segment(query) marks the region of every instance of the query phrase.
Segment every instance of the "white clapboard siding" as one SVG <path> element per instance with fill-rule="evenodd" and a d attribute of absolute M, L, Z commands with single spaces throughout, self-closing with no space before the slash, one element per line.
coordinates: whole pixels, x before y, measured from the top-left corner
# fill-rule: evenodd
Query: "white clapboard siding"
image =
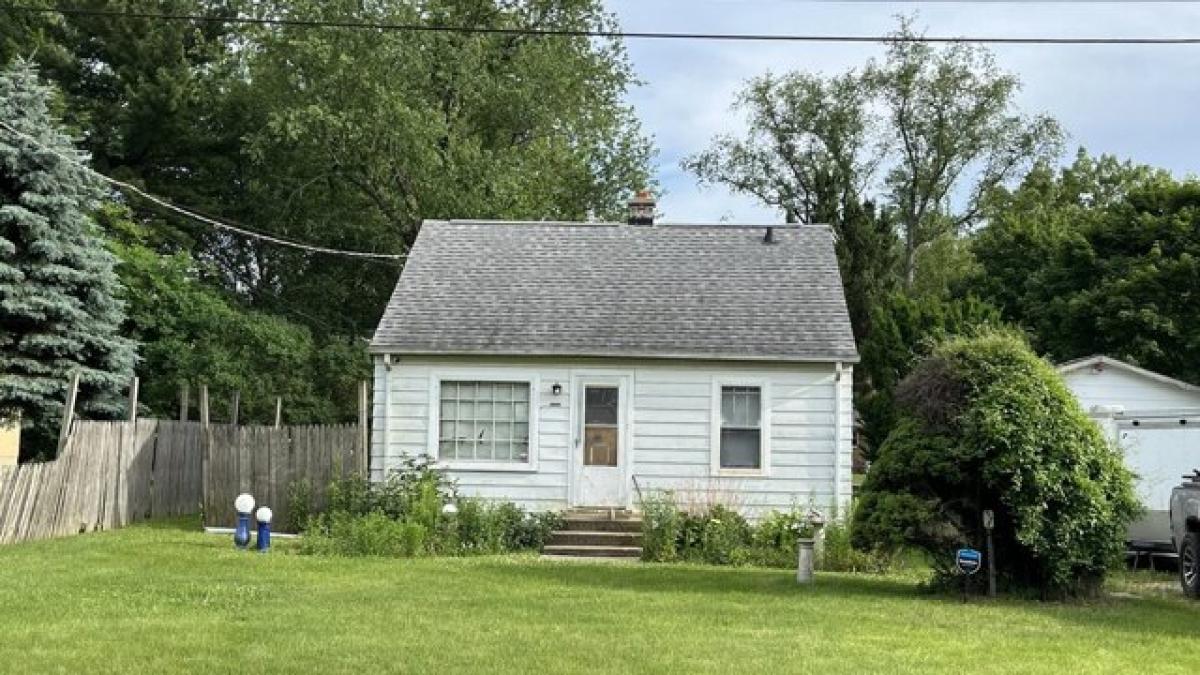
<path fill-rule="evenodd" d="M 629 376 L 631 447 L 627 450 L 631 474 L 642 491 L 673 490 L 683 504 L 729 503 L 752 517 L 795 506 L 831 509 L 840 496 L 842 510 L 848 503 L 851 488 L 852 370 L 844 366 L 841 381 L 835 383 L 834 364 L 784 364 L 591 360 L 578 362 L 546 359 L 392 358 L 386 366 L 382 358 L 376 360 L 371 465 L 371 476 L 378 481 L 406 458 L 430 452 L 431 399 L 437 379 L 492 379 L 498 375 L 524 377 L 538 385 L 532 401 L 537 408 L 536 463 L 518 470 L 487 470 L 447 469 L 463 493 L 491 499 L 509 500 L 531 509 L 563 509 L 569 506 L 574 438 L 571 413 L 572 379 L 578 373 L 610 372 Z M 770 471 L 762 477 L 713 475 L 713 414 L 715 382 L 761 381 L 769 395 Z M 555 382 L 563 386 L 562 394 L 554 397 L 550 391 Z"/>

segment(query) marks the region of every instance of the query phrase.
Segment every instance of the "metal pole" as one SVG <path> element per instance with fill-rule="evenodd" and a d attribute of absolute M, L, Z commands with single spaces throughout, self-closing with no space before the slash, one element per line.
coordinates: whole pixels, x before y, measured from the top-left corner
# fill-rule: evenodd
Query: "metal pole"
<path fill-rule="evenodd" d="M 358 408 L 358 438 L 359 449 L 356 468 L 359 474 L 363 476 L 367 475 L 367 469 L 369 461 L 369 423 L 368 398 L 369 386 L 367 380 L 362 380 L 359 385 Z"/>
<path fill-rule="evenodd" d="M 989 597 L 996 597 L 996 569 L 993 543 L 992 530 L 988 528 L 986 539 L 988 563 L 988 593 Z"/>
<path fill-rule="evenodd" d="M 991 509 L 987 509 L 982 512 L 982 523 L 986 533 L 986 551 L 988 570 L 988 597 L 996 597 L 996 570 L 992 532 L 994 528 L 994 511 Z"/>

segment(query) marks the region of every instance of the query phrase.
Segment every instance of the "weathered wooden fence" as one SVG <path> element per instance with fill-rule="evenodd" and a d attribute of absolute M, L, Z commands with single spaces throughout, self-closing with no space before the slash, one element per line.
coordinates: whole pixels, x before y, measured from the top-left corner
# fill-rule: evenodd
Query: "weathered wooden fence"
<path fill-rule="evenodd" d="M 0 544 L 118 527 L 151 517 L 181 515 L 195 512 L 200 506 L 201 430 L 199 424 L 141 419 L 136 422 L 76 422 L 57 461 L 0 468 Z"/>
<path fill-rule="evenodd" d="M 257 502 L 271 507 L 278 530 L 293 531 L 296 525 L 291 492 L 293 484 L 307 484 L 308 511 L 324 507 L 327 485 L 336 478 L 353 475 L 365 475 L 367 453 L 359 426 L 349 424 L 326 426 L 292 426 L 276 428 L 267 426 L 211 426 L 207 445 L 204 513 L 206 526 L 230 526 L 237 517 L 232 504 L 240 492 L 253 494 Z"/>
<path fill-rule="evenodd" d="M 207 525 L 228 526 L 234 524 L 233 499 L 242 491 L 252 492 L 260 504 L 270 506 L 278 515 L 275 522 L 284 529 L 292 526 L 288 500 L 289 484 L 306 478 L 311 488 L 312 508 L 323 506 L 326 486 L 336 476 L 365 473 L 365 441 L 359 426 L 242 427 L 226 424 L 142 419 L 122 422 L 75 422 L 58 460 L 0 468 L 0 544 L 70 535 L 118 527 L 149 518 L 192 514 L 203 509 Z"/>

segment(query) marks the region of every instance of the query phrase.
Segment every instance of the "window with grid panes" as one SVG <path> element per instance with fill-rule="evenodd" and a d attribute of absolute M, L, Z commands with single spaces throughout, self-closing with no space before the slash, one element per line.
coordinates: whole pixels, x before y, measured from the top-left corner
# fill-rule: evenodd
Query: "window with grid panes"
<path fill-rule="evenodd" d="M 439 459 L 446 461 L 473 462 L 502 462 L 525 463 L 529 461 L 529 416 L 530 386 L 528 382 L 444 381 L 440 382 Z"/>
<path fill-rule="evenodd" d="M 760 387 L 738 386 L 722 386 L 721 391 L 721 428 L 720 467 L 724 469 L 758 469 L 762 467 L 761 437 L 761 391 Z"/>

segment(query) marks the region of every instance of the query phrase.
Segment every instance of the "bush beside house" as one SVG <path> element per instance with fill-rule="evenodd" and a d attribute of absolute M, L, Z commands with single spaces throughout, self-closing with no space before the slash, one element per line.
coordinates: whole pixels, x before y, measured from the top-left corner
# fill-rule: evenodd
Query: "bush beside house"
<path fill-rule="evenodd" d="M 869 473 L 854 513 L 854 542 L 861 547 L 899 548 L 912 545 L 927 552 L 942 580 L 951 579 L 953 550 L 965 545 L 981 548 L 985 539 L 980 517 L 984 509 L 995 510 L 995 557 L 1000 585 L 1011 590 L 1034 590 L 1044 598 L 1094 593 L 1110 567 L 1122 554 L 1125 529 L 1138 510 L 1130 475 L 1120 455 L 1082 411 L 1051 365 L 1036 356 L 1020 334 L 990 329 L 972 337 L 952 338 L 942 343 L 897 387 L 898 421 Z"/>
<path fill-rule="evenodd" d="M 865 572 L 884 572 L 892 566 L 895 557 L 887 554 L 867 553 L 851 547 L 849 523 L 834 517 L 818 534 L 812 509 L 797 506 L 788 511 L 773 511 L 755 523 L 750 523 L 735 510 L 723 505 L 716 504 L 695 512 L 680 507 L 673 493 L 665 491 L 647 496 L 641 503 L 643 522 L 643 560 L 650 562 L 690 562 L 717 565 L 750 565 L 793 569 L 797 564 L 798 543 L 801 539 L 822 537 L 815 567 L 828 571 Z"/>
<path fill-rule="evenodd" d="M 455 484 L 433 466 L 429 458 L 409 459 L 384 482 L 374 483 L 362 477 L 343 478 L 330 487 L 328 508 L 322 513 L 303 518 L 301 552 L 307 554 L 357 556 L 397 556 L 492 554 L 540 549 L 552 530 L 558 526 L 560 516 L 556 513 L 529 513 L 509 502 L 490 502 L 458 494 Z M 300 483 L 293 488 L 298 494 L 306 488 Z"/>

